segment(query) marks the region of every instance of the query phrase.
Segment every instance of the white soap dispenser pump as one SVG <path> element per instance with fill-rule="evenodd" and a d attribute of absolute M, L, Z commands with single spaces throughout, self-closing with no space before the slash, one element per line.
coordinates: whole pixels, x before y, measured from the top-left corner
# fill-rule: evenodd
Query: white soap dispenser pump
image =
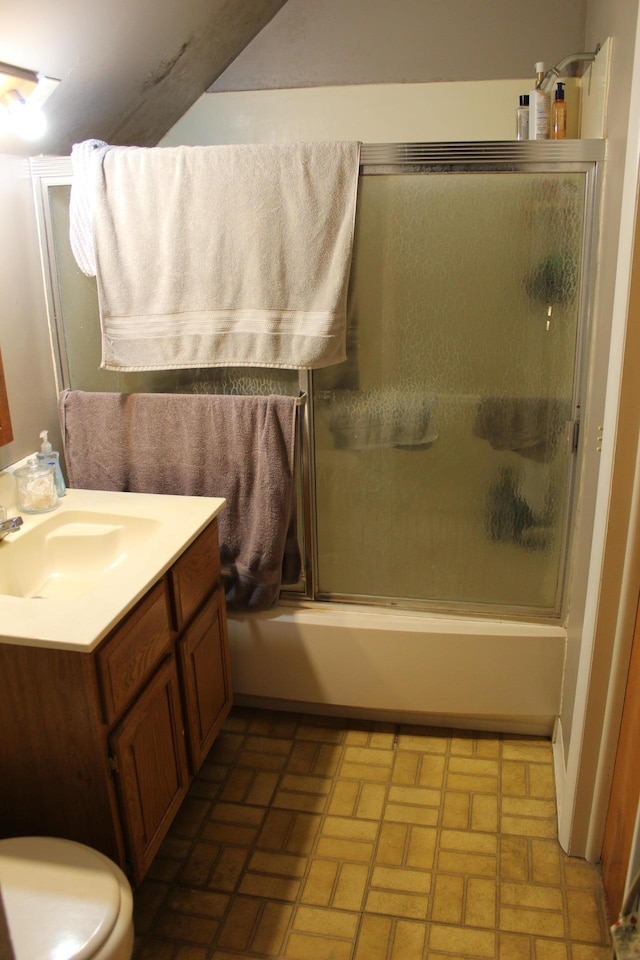
<path fill-rule="evenodd" d="M 57 496 L 62 498 L 66 493 L 66 487 L 59 460 L 59 452 L 52 450 L 52 446 L 48 439 L 48 431 L 44 430 L 40 432 L 39 436 L 42 441 L 40 451 L 37 455 L 38 461 L 44 462 L 54 467 L 55 473 L 55 481 Z"/>

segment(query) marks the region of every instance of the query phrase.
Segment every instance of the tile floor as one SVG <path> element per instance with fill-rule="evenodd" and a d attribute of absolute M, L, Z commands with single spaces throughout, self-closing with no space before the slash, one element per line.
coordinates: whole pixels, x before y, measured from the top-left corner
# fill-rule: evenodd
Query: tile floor
<path fill-rule="evenodd" d="M 557 842 L 551 745 L 543 739 L 483 734 L 234 708 L 147 876 L 135 894 L 136 960 L 439 960 L 611 960 L 600 875 L 596 867 L 563 854 Z"/>

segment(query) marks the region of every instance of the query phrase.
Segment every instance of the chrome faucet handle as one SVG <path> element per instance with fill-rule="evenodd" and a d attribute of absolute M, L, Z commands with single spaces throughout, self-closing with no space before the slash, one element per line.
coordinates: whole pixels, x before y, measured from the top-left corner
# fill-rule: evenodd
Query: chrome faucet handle
<path fill-rule="evenodd" d="M 23 523 L 23 518 L 20 516 L 16 516 L 8 519 L 0 519 L 0 541 L 8 534 L 15 531 L 21 527 Z"/>

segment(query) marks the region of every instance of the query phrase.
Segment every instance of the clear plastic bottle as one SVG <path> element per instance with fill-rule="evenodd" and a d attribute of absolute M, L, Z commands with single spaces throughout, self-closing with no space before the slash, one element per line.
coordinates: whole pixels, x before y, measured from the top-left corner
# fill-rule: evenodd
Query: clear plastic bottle
<path fill-rule="evenodd" d="M 558 82 L 554 102 L 552 105 L 551 120 L 551 139 L 566 139 L 567 109 L 566 102 L 564 98 L 564 83 Z"/>
<path fill-rule="evenodd" d="M 51 443 L 48 440 L 48 431 L 44 430 L 39 435 L 42 442 L 40 451 L 37 455 L 37 459 L 42 462 L 47 463 L 54 467 L 56 488 L 58 497 L 63 497 L 66 493 L 66 486 L 63 474 L 61 469 L 58 451 L 53 451 Z"/>
<path fill-rule="evenodd" d="M 519 105 L 516 112 L 516 140 L 529 140 L 529 121 L 530 115 L 529 94 L 519 96 Z"/>

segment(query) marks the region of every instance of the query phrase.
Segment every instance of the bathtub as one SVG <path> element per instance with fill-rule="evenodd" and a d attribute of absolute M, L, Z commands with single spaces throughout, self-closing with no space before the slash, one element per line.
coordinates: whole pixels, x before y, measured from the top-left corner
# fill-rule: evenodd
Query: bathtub
<path fill-rule="evenodd" d="M 253 706 L 482 730 L 551 736 L 559 712 L 567 632 L 558 625 L 444 616 L 342 604 L 304 602 L 280 605 L 272 610 L 255 614 L 230 614 L 228 623 L 235 703 Z"/>

